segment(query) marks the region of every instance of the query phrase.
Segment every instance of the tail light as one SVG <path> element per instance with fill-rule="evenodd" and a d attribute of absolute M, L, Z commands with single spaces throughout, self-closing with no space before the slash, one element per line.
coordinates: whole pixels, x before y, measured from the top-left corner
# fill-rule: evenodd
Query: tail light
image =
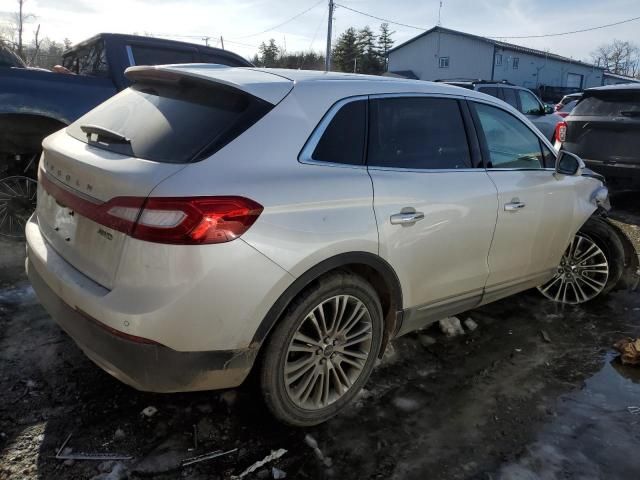
<path fill-rule="evenodd" d="M 49 178 L 43 173 L 40 177 L 41 184 L 58 202 L 79 214 L 107 227 L 124 233 L 135 238 L 151 242 L 171 244 L 209 244 L 229 242 L 241 236 L 253 225 L 263 210 L 263 206 L 245 197 L 229 196 L 199 197 L 116 197 L 104 203 L 98 203 L 78 196 Z"/>
<path fill-rule="evenodd" d="M 563 121 L 559 122 L 558 122 L 555 128 L 554 139 L 559 142 L 563 144 L 566 140 L 567 127 L 567 123 Z"/>
<path fill-rule="evenodd" d="M 113 199 L 107 214 L 124 222 L 132 222 L 127 231 L 132 237 L 150 242 L 174 244 L 208 244 L 229 242 L 241 236 L 251 227 L 263 210 L 262 206 L 252 200 L 242 197 L 183 197 L 167 198 L 149 197 L 140 209 L 131 208 L 129 198 Z"/>

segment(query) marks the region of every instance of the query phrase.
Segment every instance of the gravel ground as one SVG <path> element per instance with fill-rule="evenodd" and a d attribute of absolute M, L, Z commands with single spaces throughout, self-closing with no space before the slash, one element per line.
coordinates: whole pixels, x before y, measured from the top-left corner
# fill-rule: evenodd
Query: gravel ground
<path fill-rule="evenodd" d="M 479 327 L 450 340 L 434 328 L 395 340 L 356 403 L 343 414 L 322 426 L 305 429 L 286 428 L 269 419 L 252 385 L 229 391 L 163 395 L 137 392 L 95 367 L 43 311 L 23 274 L 22 244 L 2 242 L 0 246 L 0 385 L 0 479 L 72 479 L 173 478 L 205 479 L 230 478 L 280 448 L 286 453 L 245 478 L 279 478 L 286 471 L 287 478 L 508 479 L 632 478 L 640 468 L 637 446 L 640 439 L 640 395 L 640 369 L 620 365 L 610 347 L 617 338 L 640 335 L 640 295 L 631 291 L 619 291 L 593 306 L 563 308 L 544 300 L 534 292 L 528 292 L 459 316 L 463 320 L 470 316 Z M 640 246 L 640 212 L 632 196 L 615 199 L 613 216 Z M 116 453 L 133 458 L 115 461 L 62 461 L 54 456 L 70 434 L 65 452 Z M 181 468 L 183 459 L 220 449 L 234 453 Z M 157 412 L 147 417 L 140 412 L 152 405 Z"/>

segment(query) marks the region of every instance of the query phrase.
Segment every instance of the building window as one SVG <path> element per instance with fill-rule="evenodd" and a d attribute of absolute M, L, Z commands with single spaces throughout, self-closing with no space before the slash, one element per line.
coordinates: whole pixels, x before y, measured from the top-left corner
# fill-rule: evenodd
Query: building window
<path fill-rule="evenodd" d="M 502 55 L 500 54 L 496 54 L 495 57 L 495 63 L 497 66 L 501 66 L 502 64 Z"/>
<path fill-rule="evenodd" d="M 439 68 L 449 68 L 449 57 L 439 57 Z"/>
<path fill-rule="evenodd" d="M 513 70 L 518 69 L 519 63 L 519 59 L 518 57 L 514 57 L 513 60 Z"/>

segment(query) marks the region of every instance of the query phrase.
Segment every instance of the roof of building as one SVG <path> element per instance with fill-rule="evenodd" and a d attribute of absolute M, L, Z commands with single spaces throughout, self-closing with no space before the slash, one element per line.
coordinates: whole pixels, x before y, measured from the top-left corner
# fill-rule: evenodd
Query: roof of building
<path fill-rule="evenodd" d="M 500 48 L 507 49 L 541 57 L 548 58 L 571 63 L 604 70 L 604 67 L 599 67 L 589 63 L 584 62 L 552 53 L 534 49 L 501 41 L 494 39 L 471 34 L 438 26 L 436 26 L 428 30 L 391 49 L 389 53 L 397 50 L 417 40 L 418 39 L 431 33 L 438 32 L 463 36 L 490 44 Z"/>
<path fill-rule="evenodd" d="M 640 79 L 623 75 L 612 73 L 614 72 L 605 71 L 604 74 L 605 76 L 621 80 L 625 80 L 631 83 L 640 83 Z"/>

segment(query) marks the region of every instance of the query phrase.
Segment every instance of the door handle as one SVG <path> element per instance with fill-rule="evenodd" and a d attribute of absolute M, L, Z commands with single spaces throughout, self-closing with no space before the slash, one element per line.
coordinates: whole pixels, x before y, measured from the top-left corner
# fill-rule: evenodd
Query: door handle
<path fill-rule="evenodd" d="M 522 209 L 527 205 L 523 202 L 515 201 L 517 202 L 512 202 L 504 204 L 504 210 L 507 211 L 517 211 Z"/>
<path fill-rule="evenodd" d="M 424 213 L 420 212 L 409 212 L 405 213 L 399 213 L 391 215 L 390 219 L 390 223 L 396 225 L 410 225 L 414 224 L 418 221 L 424 219 Z"/>

